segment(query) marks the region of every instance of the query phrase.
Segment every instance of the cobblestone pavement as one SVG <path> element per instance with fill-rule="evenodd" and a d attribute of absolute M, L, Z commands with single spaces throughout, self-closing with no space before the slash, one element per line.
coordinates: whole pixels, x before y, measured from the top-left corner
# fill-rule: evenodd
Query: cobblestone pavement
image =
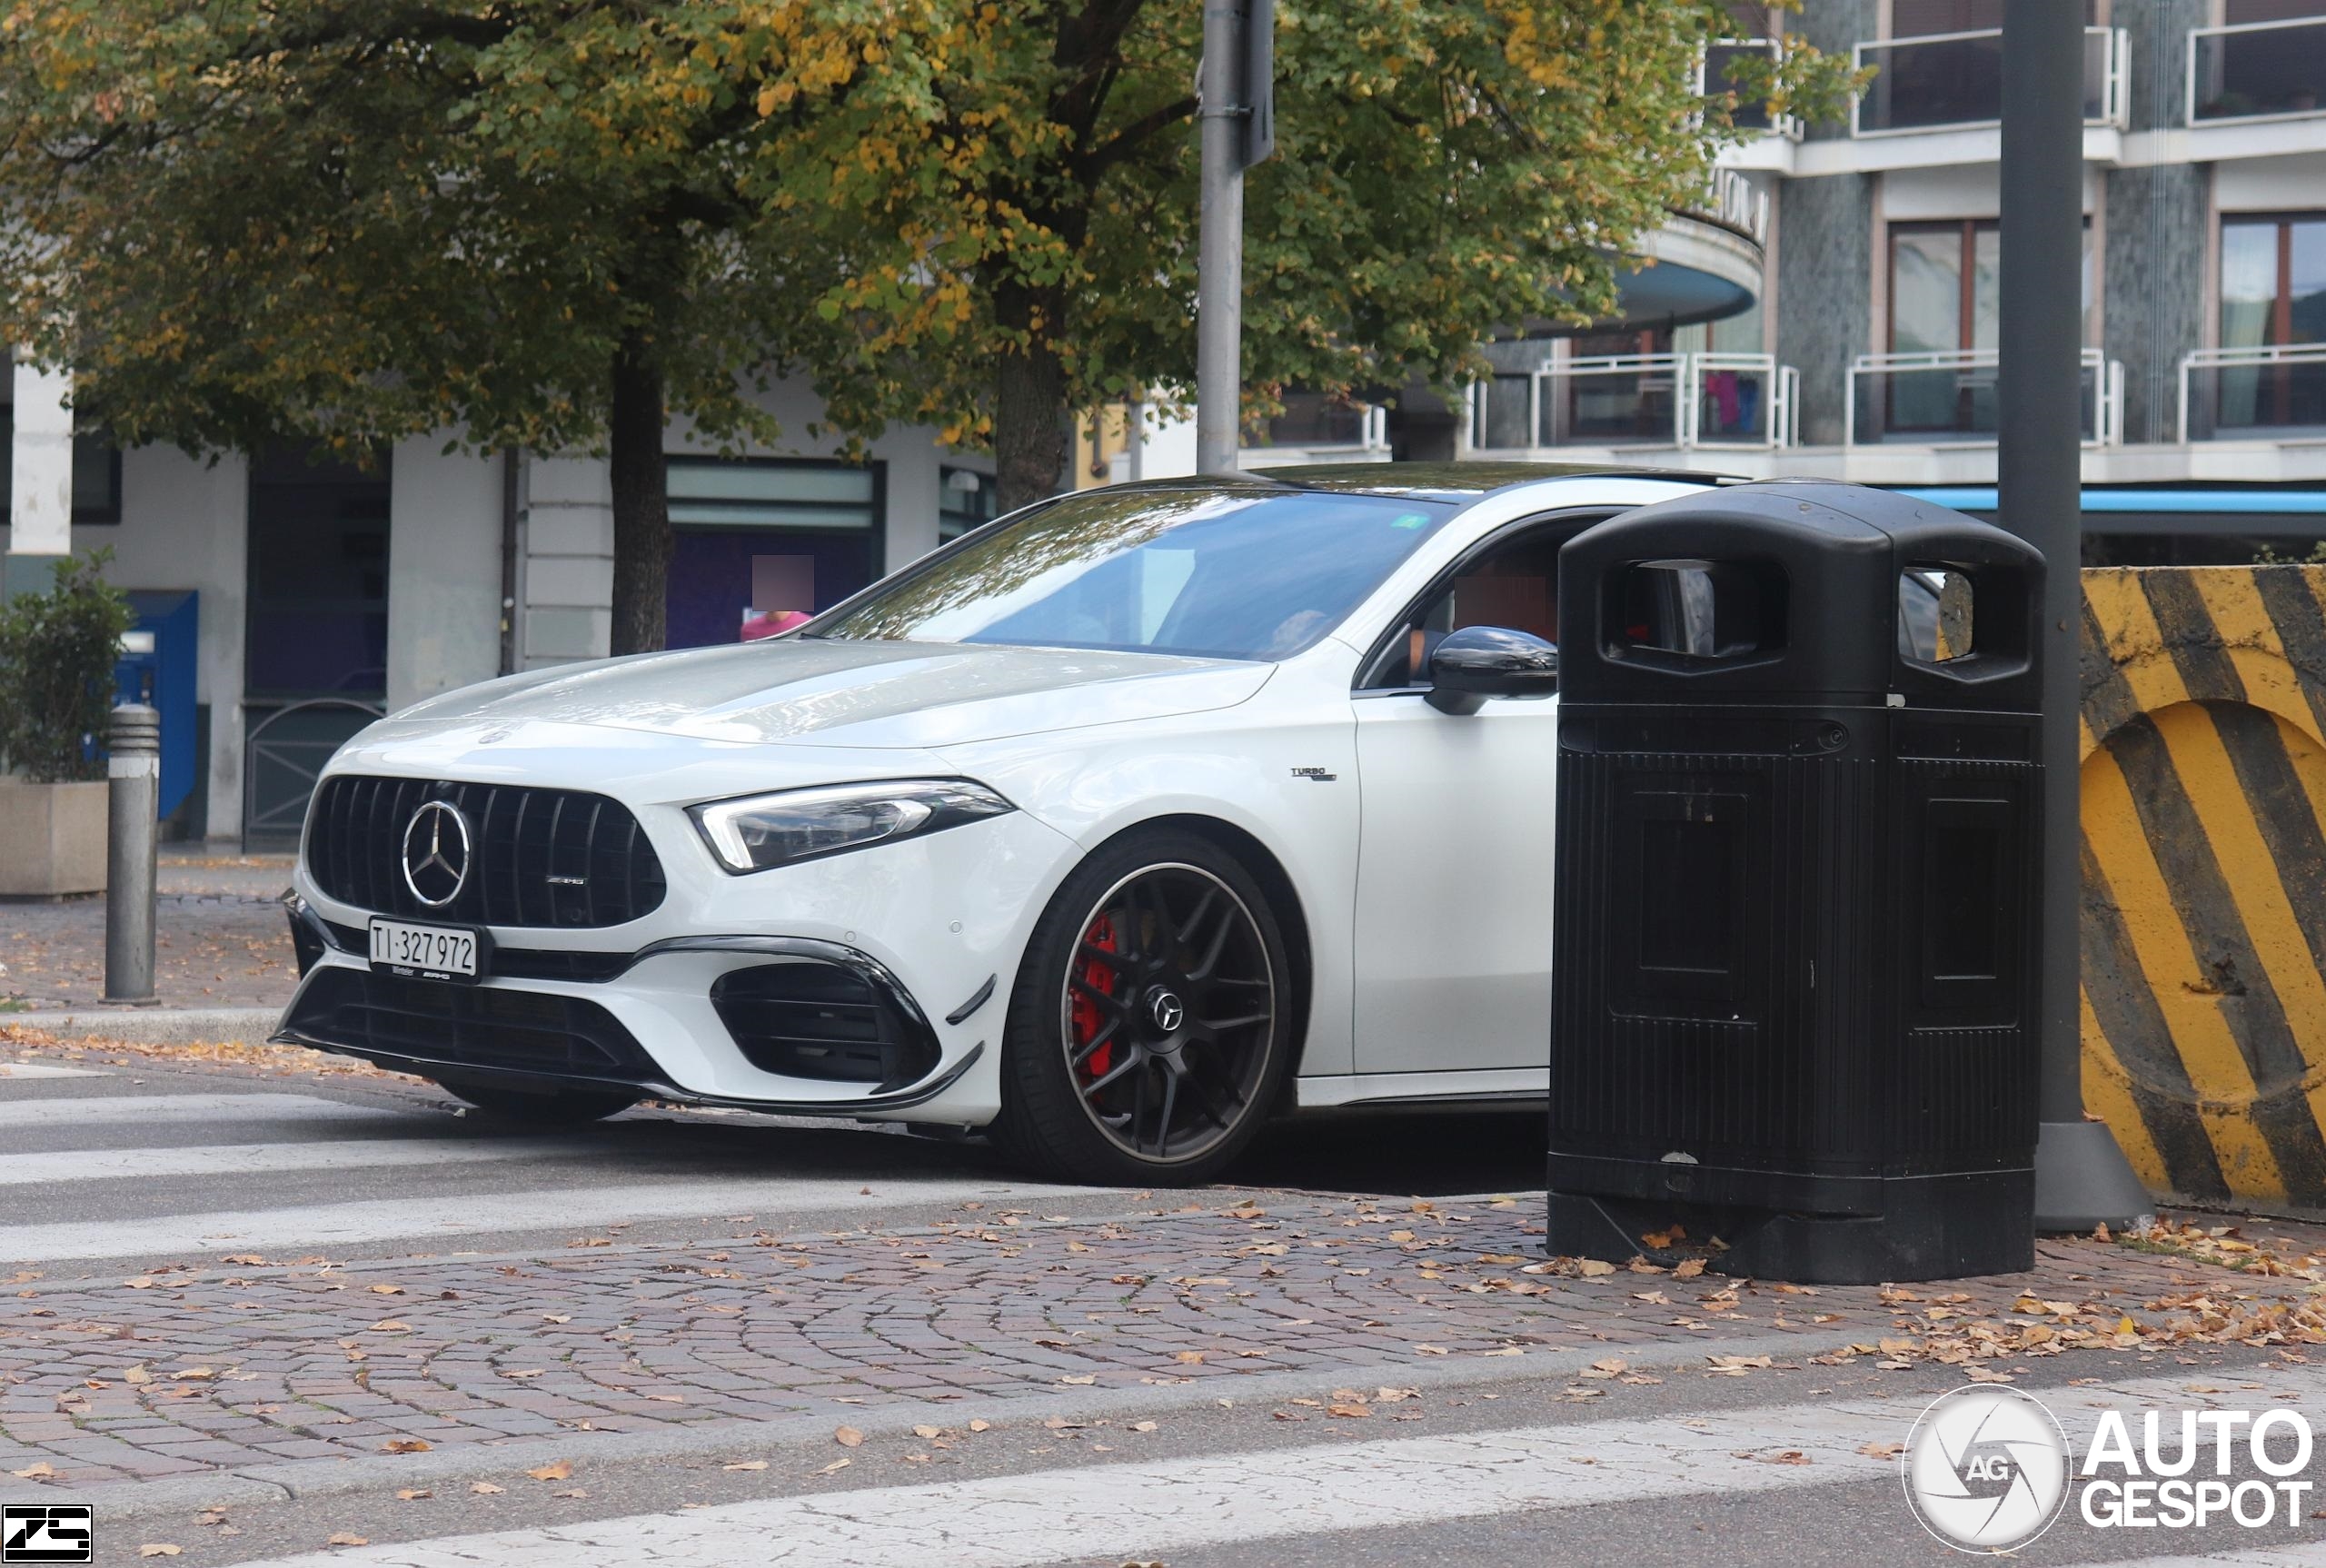
<path fill-rule="evenodd" d="M 290 882 L 293 857 L 285 855 L 239 856 L 222 846 L 165 845 L 157 871 L 156 994 L 164 1007 L 285 1006 L 295 985 L 296 972 L 283 915 L 276 900 Z M 49 903 L 0 902 L 0 1002 L 20 1010 L 85 1006 L 104 999 L 104 899 L 94 897 Z"/>
<path fill-rule="evenodd" d="M 337 1266 L 319 1258 L 202 1260 L 96 1285 L 45 1288 L 28 1269 L 0 1301 L 0 1471 L 75 1484 L 181 1475 L 241 1465 L 488 1444 L 578 1430 L 635 1432 L 737 1418 L 871 1415 L 884 1403 L 962 1401 L 964 1415 L 1100 1389 L 1208 1384 L 1232 1396 L 1243 1373 L 1300 1368 L 1373 1384 L 1441 1357 L 1502 1357 L 1693 1341 L 1709 1359 L 1743 1342 L 1796 1341 L 1801 1350 L 1900 1367 L 1970 1323 L 2001 1324 L 2003 1345 L 1978 1365 L 1997 1369 L 2059 1350 L 2044 1324 L 2122 1336 L 2122 1318 L 2150 1325 L 2201 1291 L 2221 1302 L 2293 1297 L 2309 1287 L 2092 1241 L 2047 1242 L 2033 1274 L 1907 1289 L 1789 1287 L 1618 1269 L 1583 1278 L 1542 1272 L 1536 1199 L 1407 1204 L 1278 1193 L 1228 1207 L 1195 1204 L 1106 1222 L 1068 1222 L 969 1204 L 952 1224 L 912 1232 L 778 1236 L 741 1227 L 723 1245 L 629 1246 L 611 1235 L 578 1236 L 560 1256 L 415 1259 Z M 1324 1418 L 1291 1404 L 1284 1419 Z"/>

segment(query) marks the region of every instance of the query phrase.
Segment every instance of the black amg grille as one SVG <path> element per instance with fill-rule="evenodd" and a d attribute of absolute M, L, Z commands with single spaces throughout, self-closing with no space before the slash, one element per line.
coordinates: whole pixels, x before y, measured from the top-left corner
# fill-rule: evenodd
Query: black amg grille
<path fill-rule="evenodd" d="M 856 972 L 830 963 L 805 961 L 755 967 L 731 972 L 715 981 L 711 994 L 716 1011 L 747 1059 L 763 1071 L 799 1077 L 870 1084 L 887 1090 L 915 1082 L 935 1067 L 939 1049 L 926 1031 Z"/>
<path fill-rule="evenodd" d="M 325 781 L 313 797 L 305 847 L 310 873 L 323 891 L 338 901 L 384 913 L 504 927 L 589 928 L 613 926 L 638 918 L 660 906 L 667 886 L 659 859 L 633 815 L 613 799 L 585 792 L 341 775 Z M 403 838 L 414 809 L 429 799 L 451 801 L 468 819 L 474 841 L 466 881 L 452 904 L 431 908 L 414 898 L 402 873 Z"/>
<path fill-rule="evenodd" d="M 482 988 L 398 978 L 352 968 L 327 968 L 317 972 L 300 994 L 284 1026 L 292 1033 L 363 1054 L 419 1061 L 630 1082 L 651 1082 L 661 1075 L 631 1034 L 604 1007 L 574 998 L 499 988 Z"/>

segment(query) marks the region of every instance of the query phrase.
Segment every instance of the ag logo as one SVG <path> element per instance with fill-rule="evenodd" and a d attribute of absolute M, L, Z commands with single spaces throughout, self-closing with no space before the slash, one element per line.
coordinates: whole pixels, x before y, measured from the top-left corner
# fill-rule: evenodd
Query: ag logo
<path fill-rule="evenodd" d="M 1903 1457 L 1904 1481 L 1910 1506 L 1920 1523 L 1943 1543 L 1963 1551 L 1989 1552 L 2016 1548 L 2034 1540 L 2057 1518 L 2066 1500 L 2070 1470 L 2068 1447 L 2061 1428 L 2047 1408 L 2032 1396 L 2012 1388 L 1976 1384 L 1944 1394 L 1925 1410 L 1910 1434 Z"/>
<path fill-rule="evenodd" d="M 91 1507 L 82 1504 L 0 1504 L 0 1564 L 87 1564 L 93 1562 Z"/>

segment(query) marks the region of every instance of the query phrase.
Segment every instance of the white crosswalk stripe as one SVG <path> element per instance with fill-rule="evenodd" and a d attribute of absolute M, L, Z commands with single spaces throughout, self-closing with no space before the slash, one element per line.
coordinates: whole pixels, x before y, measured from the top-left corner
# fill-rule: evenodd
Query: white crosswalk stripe
<path fill-rule="evenodd" d="M 349 1169 L 465 1164 L 549 1157 L 571 1149 L 571 1144 L 545 1138 L 478 1139 L 413 1138 L 207 1145 L 198 1146 L 29 1153 L 0 1156 L 0 1186 L 46 1185 L 74 1181 Z"/>
<path fill-rule="evenodd" d="M 0 1128 L 117 1123 L 150 1124 L 253 1120 L 312 1122 L 320 1119 L 390 1121 L 401 1113 L 354 1106 L 318 1097 L 282 1093 L 242 1094 L 130 1095 L 67 1098 L 31 1098 L 0 1101 Z"/>
<path fill-rule="evenodd" d="M 1606 1420 L 1154 1462 L 1107 1464 L 945 1484 L 870 1488 L 296 1557 L 255 1568 L 612 1568 L 649 1561 L 662 1568 L 730 1568 L 737 1563 L 780 1563 L 786 1568 L 912 1568 L 939 1559 L 952 1568 L 1016 1568 L 1077 1559 L 1144 1557 L 1218 1545 L 1700 1495 L 1738 1496 L 1897 1478 L 1897 1462 L 1864 1450 L 1903 1439 L 1929 1398 L 1921 1394 L 1723 1410 L 1681 1418 Z M 2087 1440 L 2102 1408 L 2186 1403 L 2185 1379 L 2172 1376 L 2044 1392 L 2073 1444 Z M 2260 1406 L 2272 1392 L 2295 1391 L 2309 1404 L 2326 1394 L 2326 1369 L 2271 1369 L 2267 1390 L 2245 1395 Z M 2242 1530 L 2214 1533 L 2206 1543 L 2227 1553 L 2261 1544 Z M 2258 1557 L 2273 1568 L 2320 1558 Z"/>
<path fill-rule="evenodd" d="M 925 1179 L 869 1185 L 852 1177 L 695 1181 L 491 1194 L 489 1202 L 473 1194 L 434 1199 L 401 1198 L 254 1210 L 189 1213 L 124 1221 L 0 1226 L 0 1262 L 17 1263 L 156 1255 L 227 1247 L 262 1251 L 293 1247 L 313 1248 L 403 1239 L 432 1245 L 480 1235 L 591 1227 L 642 1219 L 698 1217 L 743 1211 L 876 1211 L 904 1202 L 946 1204 L 974 1199 L 988 1201 L 1074 1190 L 989 1181 Z"/>

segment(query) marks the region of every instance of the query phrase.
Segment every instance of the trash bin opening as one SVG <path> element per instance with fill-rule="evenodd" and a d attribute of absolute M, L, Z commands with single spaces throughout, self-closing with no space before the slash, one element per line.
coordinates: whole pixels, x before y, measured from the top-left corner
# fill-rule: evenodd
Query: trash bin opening
<path fill-rule="evenodd" d="M 1783 568 L 1771 561 L 1671 559 L 1632 562 L 1609 574 L 1604 640 L 1607 656 L 1677 670 L 1760 661 L 1782 653 L 1786 645 L 1787 581 Z"/>
<path fill-rule="evenodd" d="M 1945 665 L 1978 653 L 1977 591 L 1973 574 L 1961 567 L 1933 563 L 1919 563 L 1908 566 L 1899 576 L 1897 601 L 1897 635 L 1899 658 L 1923 665 Z"/>

